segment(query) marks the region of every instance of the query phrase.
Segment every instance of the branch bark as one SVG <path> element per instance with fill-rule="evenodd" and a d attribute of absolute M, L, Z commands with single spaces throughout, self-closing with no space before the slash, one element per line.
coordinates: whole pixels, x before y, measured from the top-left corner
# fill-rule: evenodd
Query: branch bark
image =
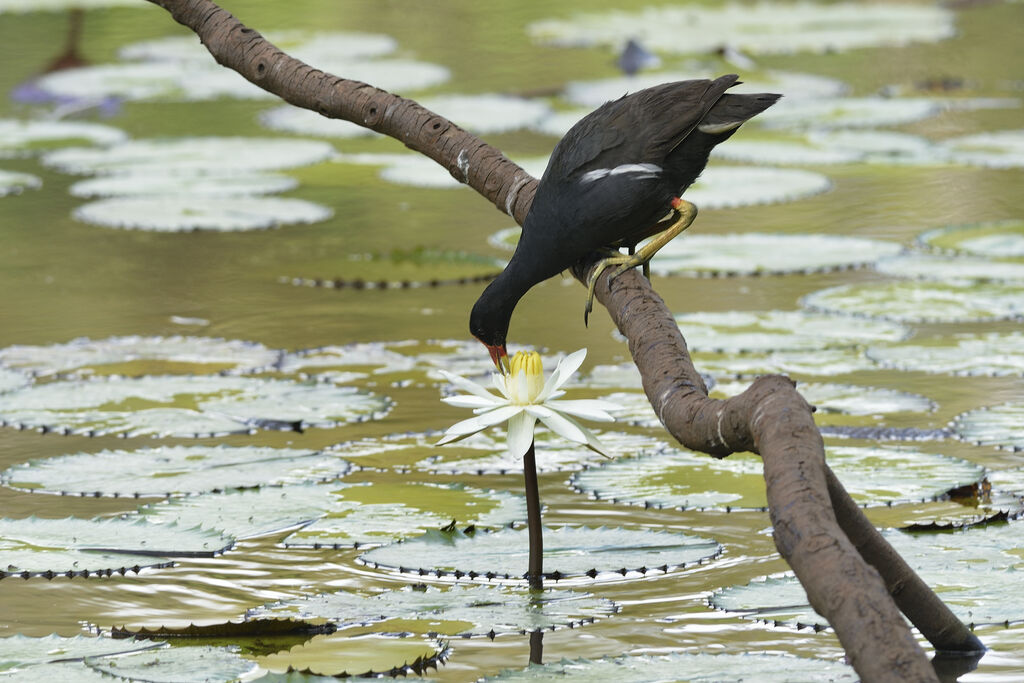
<path fill-rule="evenodd" d="M 938 650 L 979 651 L 983 646 L 899 557 L 864 517 L 825 464 L 822 438 L 811 417 L 811 409 L 788 378 L 777 376 L 759 377 L 743 394 L 724 401 L 709 399 L 703 381 L 693 366 L 680 330 L 662 301 L 639 274 L 630 270 L 609 283 L 606 274 L 598 281 L 597 296 L 624 335 L 643 378 L 645 391 L 666 429 L 685 446 L 720 458 L 744 450 L 761 454 L 776 545 L 803 584 L 813 607 L 830 621 L 858 674 L 866 681 L 935 681 L 935 674 L 897 609 L 897 602 Z M 429 156 L 521 224 L 529 209 L 538 182 L 496 149 L 420 105 L 367 84 L 331 75 L 291 58 L 209 0 L 151 0 L 197 34 L 219 64 L 236 71 L 255 84 L 289 102 L 329 117 L 348 120 L 398 139 L 409 148 Z M 578 278 L 586 277 L 592 262 L 573 269 Z"/>

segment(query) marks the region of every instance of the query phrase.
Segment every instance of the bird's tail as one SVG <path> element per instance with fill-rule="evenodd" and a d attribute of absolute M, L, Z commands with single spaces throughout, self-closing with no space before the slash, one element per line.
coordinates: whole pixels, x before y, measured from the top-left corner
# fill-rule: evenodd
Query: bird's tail
<path fill-rule="evenodd" d="M 770 107 L 780 98 L 780 94 L 767 93 L 751 94 L 730 94 L 722 95 L 701 121 L 697 128 L 700 132 L 711 135 L 717 135 L 733 131 L 746 121 Z"/>

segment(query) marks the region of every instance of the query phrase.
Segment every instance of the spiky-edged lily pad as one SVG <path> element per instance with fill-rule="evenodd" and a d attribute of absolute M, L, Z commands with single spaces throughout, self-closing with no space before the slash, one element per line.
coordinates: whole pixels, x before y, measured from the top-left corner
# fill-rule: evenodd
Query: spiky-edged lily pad
<path fill-rule="evenodd" d="M 831 181 L 824 175 L 806 170 L 773 168 L 715 166 L 707 169 L 685 194 L 685 198 L 701 208 L 716 209 L 779 203 L 801 199 L 825 192 L 831 188 Z"/>
<path fill-rule="evenodd" d="M 544 529 L 544 574 L 550 578 L 590 576 L 614 573 L 621 575 L 663 571 L 701 563 L 718 556 L 722 546 L 710 539 L 673 532 L 644 529 L 574 527 L 565 526 Z M 492 580 L 497 578 L 519 580 L 526 575 L 529 551 L 528 530 L 507 528 L 496 532 L 467 535 L 461 532 L 432 531 L 416 539 L 375 549 L 361 555 L 359 561 L 370 566 L 408 572 Z"/>
<path fill-rule="evenodd" d="M 155 525 L 141 520 L 103 519 L 92 520 L 75 518 L 45 519 L 31 517 L 23 519 L 0 519 L 0 578 L 8 576 L 69 576 L 120 573 L 145 567 L 167 566 L 178 556 L 213 556 L 231 547 L 235 540 L 216 531 L 183 528 L 170 525 Z"/>
<path fill-rule="evenodd" d="M 743 140 L 730 141 L 729 146 L 721 145 L 712 150 L 712 157 L 729 161 L 760 164 L 781 165 L 827 165 L 851 163 L 863 160 L 863 155 L 855 151 L 810 144 L 805 142 L 770 140 Z"/>
<path fill-rule="evenodd" d="M 161 643 L 102 637 L 88 637 L 84 636 L 64 637 L 54 634 L 42 637 L 29 637 L 22 635 L 14 635 L 0 638 L 0 677 L 17 674 L 30 676 L 40 670 L 32 667 L 59 662 L 78 661 L 91 656 L 118 655 L 164 647 Z"/>
<path fill-rule="evenodd" d="M 498 429 L 478 434 L 453 444 L 449 444 L 431 451 L 429 456 L 421 459 L 414 465 L 417 469 L 437 474 L 463 475 L 472 474 L 478 475 L 515 473 L 522 472 L 522 459 L 508 456 L 506 448 L 504 431 Z M 578 470 L 587 464 L 605 460 L 603 456 L 581 445 L 569 442 L 545 429 L 536 434 L 536 468 L 538 472 L 569 471 Z M 602 432 L 594 430 L 609 455 L 613 457 L 659 451 L 667 447 L 665 443 L 648 435 L 617 432 Z"/>
<path fill-rule="evenodd" d="M 829 99 L 809 100 L 782 100 L 758 118 L 765 126 L 774 127 L 797 128 L 876 127 L 906 124 L 933 116 L 943 110 L 942 102 L 929 98 L 894 98 L 872 97 L 856 98 L 841 97 Z"/>
<path fill-rule="evenodd" d="M 817 408 L 818 413 L 838 413 L 856 416 L 880 415 L 907 412 L 925 413 L 934 411 L 937 407 L 935 403 L 923 395 L 889 388 L 830 383 L 800 382 L 796 388 L 806 400 Z M 716 385 L 713 393 L 726 397 L 734 396 L 747 388 L 750 383 L 730 382 Z"/>
<path fill-rule="evenodd" d="M 310 63 L 317 63 L 316 57 L 326 57 L 334 60 L 347 59 L 363 59 L 379 57 L 392 53 L 398 47 L 395 39 L 385 34 L 353 32 L 292 30 L 267 31 L 265 38 L 289 53 Z M 120 48 L 117 55 L 127 60 L 208 62 L 210 58 L 209 50 L 193 35 L 181 36 L 169 36 L 131 43 Z"/>
<path fill-rule="evenodd" d="M 199 175 L 187 173 L 145 170 L 138 172 L 93 178 L 76 182 L 68 189 L 71 195 L 84 198 L 105 197 L 137 197 L 179 195 L 195 197 L 226 197 L 253 196 L 278 193 L 293 189 L 298 185 L 298 180 L 289 176 L 265 173 L 224 172 L 220 171 L 208 172 Z"/>
<path fill-rule="evenodd" d="M 23 387 L 31 383 L 31 378 L 24 373 L 12 369 L 0 368 L 0 393 Z"/>
<path fill-rule="evenodd" d="M 783 374 L 817 376 L 835 376 L 861 371 L 878 369 L 858 348 L 826 348 L 810 353 L 803 351 L 786 351 L 763 353 L 737 354 L 733 352 L 720 353 L 704 352 L 695 352 L 693 359 L 698 369 L 718 377 L 731 377 L 740 378 L 768 374 Z"/>
<path fill-rule="evenodd" d="M 531 126 L 550 112 L 550 107 L 541 100 L 532 100 L 500 94 L 487 94 L 465 95 L 447 94 L 420 99 L 420 102 L 424 107 L 445 117 L 462 127 L 480 134 L 502 133 Z"/>
<path fill-rule="evenodd" d="M 1024 499 L 1024 468 L 1012 468 L 1010 469 L 989 471 L 986 477 L 994 491 L 998 491 Z"/>
<path fill-rule="evenodd" d="M 949 256 L 913 253 L 909 253 L 879 260 L 874 266 L 878 271 L 892 276 L 928 280 L 959 280 L 996 281 L 1020 283 L 1024 281 L 1024 263 L 1000 261 L 977 257 L 961 256 Z"/>
<path fill-rule="evenodd" d="M 33 174 L 0 170 L 0 197 L 20 193 L 26 189 L 39 189 L 42 185 L 42 180 Z"/>
<path fill-rule="evenodd" d="M 980 133 L 946 140 L 943 144 L 951 150 L 956 159 L 966 163 L 993 168 L 1024 168 L 1024 129 Z"/>
<path fill-rule="evenodd" d="M 107 8 L 114 7 L 145 7 L 136 0 L 0 0 L 0 13 L 17 13 L 47 11 L 60 11 L 72 9 Z"/>
<path fill-rule="evenodd" d="M 13 466 L 0 474 L 0 481 L 11 487 L 39 492 L 92 496 L 139 497 L 185 495 L 229 489 L 254 488 L 332 479 L 343 476 L 351 470 L 351 464 L 335 455 L 317 451 L 249 446 L 239 447 L 217 446 L 163 446 L 130 451 L 116 450 L 58 456 Z"/>
<path fill-rule="evenodd" d="M 569 82 L 565 90 L 565 97 L 573 103 L 587 108 L 579 111 L 579 116 L 561 131 L 550 131 L 561 136 L 577 121 L 592 110 L 610 100 L 618 99 L 624 95 L 667 82 L 707 77 L 707 73 L 693 72 L 673 72 L 657 71 L 599 80 Z M 744 76 L 743 83 L 731 88 L 730 92 L 756 93 L 761 92 L 785 92 L 787 98 L 807 98 L 816 99 L 836 96 L 843 93 L 847 86 L 840 80 L 814 74 L 786 72 L 770 70 L 759 73 L 755 79 Z"/>
<path fill-rule="evenodd" d="M 1010 522 L 945 533 L 913 534 L 889 529 L 882 533 L 895 549 L 961 620 L 968 624 L 1001 624 L 1024 621 L 1024 601 L 1021 597 L 1019 576 L 1023 565 L 1019 552 L 1022 522 Z M 754 619 L 797 624 L 827 626 L 826 621 L 810 607 L 804 590 L 795 576 L 788 575 L 757 579 L 745 585 L 721 589 L 710 598 L 712 606 Z"/>
<path fill-rule="evenodd" d="M 563 590 L 548 590 L 539 595 L 494 585 L 457 585 L 444 589 L 433 587 L 407 587 L 366 596 L 347 591 L 312 596 L 263 606 L 247 613 L 247 618 L 294 618 L 306 620 L 325 620 L 340 627 L 377 623 L 390 620 L 403 620 L 403 629 L 410 629 L 409 621 L 427 622 L 411 626 L 418 632 L 429 630 L 429 635 L 462 636 L 494 636 L 500 634 L 546 630 L 589 623 L 616 612 L 615 602 L 586 593 Z"/>
<path fill-rule="evenodd" d="M 348 677 L 376 677 L 382 675 L 394 677 L 423 672 L 428 668 L 436 668 L 447 659 L 449 652 L 448 644 L 423 637 L 398 637 L 375 634 L 357 637 L 348 637 L 341 634 L 319 635 L 289 650 L 260 657 L 256 660 L 262 667 L 274 673 L 295 672 L 321 676 Z"/>
<path fill-rule="evenodd" d="M 614 11 L 574 15 L 570 18 L 538 21 L 527 26 L 528 34 L 537 42 L 565 46 L 620 45 L 624 36 L 643 36 L 644 45 L 652 50 L 674 53 L 712 53 L 725 45 L 756 54 L 791 53 L 801 51 L 823 52 L 882 45 L 902 45 L 922 41 L 934 42 L 954 35 L 953 12 L 945 8 L 905 5 L 864 5 L 853 3 L 822 5 L 763 2 L 756 5 L 731 4 L 713 7 L 689 6 L 669 6 L 649 7 L 632 12 Z M 679 40 L 679 35 L 686 35 L 688 40 Z"/>
<path fill-rule="evenodd" d="M 402 372 L 412 370 L 416 365 L 415 358 L 393 351 L 388 344 L 377 342 L 368 342 L 351 344 L 343 346 L 328 346 L 288 353 L 282 357 L 279 368 L 284 372 L 302 372 L 314 374 L 333 368 L 373 368 L 375 373 Z"/>
<path fill-rule="evenodd" d="M 652 507 L 730 509 L 767 509 L 761 459 L 751 454 L 736 454 L 721 460 L 676 449 L 663 454 L 615 460 L 574 474 L 570 481 L 575 489 L 603 500 Z M 953 488 L 978 482 L 985 475 L 982 467 L 960 459 L 903 448 L 881 447 L 827 447 L 826 459 L 853 499 L 863 506 L 888 505 L 932 499 L 942 495 Z"/>
<path fill-rule="evenodd" d="M 385 544 L 395 540 L 419 535 L 430 529 L 437 529 L 454 522 L 464 526 L 499 527 L 526 519 L 525 498 L 505 491 L 485 490 L 457 484 L 438 484 L 377 481 L 368 486 L 334 487 L 336 498 L 324 511 L 326 515 L 288 536 L 284 541 L 286 546 L 307 547 L 359 547 Z"/>
<path fill-rule="evenodd" d="M 313 223 L 329 219 L 334 212 L 326 206 L 303 200 L 290 198 L 240 197 L 213 198 L 170 195 L 166 196 L 113 198 L 94 201 L 78 207 L 72 213 L 74 219 L 106 227 L 161 232 L 187 232 L 205 230 L 223 232 L 232 232 L 269 229 L 285 225 Z"/>
<path fill-rule="evenodd" d="M 233 649 L 209 646 L 191 646 L 187 647 L 175 647 L 137 653 L 115 658 L 103 657 L 87 657 L 84 664 L 95 670 L 116 678 L 155 683 L 191 683 L 195 681 L 234 681 L 257 670 L 258 666 L 253 660 L 244 658 Z"/>
<path fill-rule="evenodd" d="M 154 336 L 146 337 L 134 335 L 101 339 L 78 338 L 65 343 L 38 346 L 18 345 L 0 349 L 0 365 L 21 369 L 37 376 L 45 376 L 75 370 L 86 374 L 101 368 L 108 370 L 112 367 L 122 374 L 129 374 L 126 367 L 136 363 L 143 364 L 150 369 L 155 365 L 171 368 L 175 366 L 200 367 L 207 369 L 249 371 L 268 368 L 276 364 L 282 352 L 254 342 L 203 337 L 171 336 L 166 337 Z"/>
<path fill-rule="evenodd" d="M 428 157 L 416 154 L 393 154 L 364 153 L 360 154 L 339 154 L 336 161 L 350 164 L 379 166 L 383 167 L 379 174 L 382 179 L 396 184 L 435 188 L 455 188 L 464 186 L 468 166 L 462 169 L 462 176 L 457 179 L 444 168 Z M 547 163 L 547 157 L 536 157 L 524 159 L 516 159 L 517 163 L 532 175 L 538 177 L 542 174 Z"/>
<path fill-rule="evenodd" d="M 990 333 L 982 335 L 959 335 L 952 337 L 938 337 L 915 344 L 906 343 L 895 345 L 869 347 L 865 353 L 870 359 L 885 367 L 906 370 L 974 376 L 1024 376 L 1024 333 Z"/>
<path fill-rule="evenodd" d="M 568 683 L 575 681 L 590 683 L 643 683 L 684 680 L 694 683 L 710 683 L 716 681 L 757 681 L 767 683 L 803 683 L 810 680 L 827 681 L 858 681 L 855 670 L 844 663 L 782 655 L 750 653 L 741 654 L 669 653 L 652 655 L 626 656 L 593 660 L 566 660 L 540 665 L 532 665 L 527 669 L 519 671 L 506 670 L 497 675 L 482 679 L 480 683 L 511 683 L 558 680 Z"/>
<path fill-rule="evenodd" d="M 996 446 L 1003 449 L 1015 451 L 1024 450 L 1024 402 L 1013 402 L 974 410 L 958 415 L 954 422 L 954 428 L 959 437 L 963 440 L 982 445 Z"/>
<path fill-rule="evenodd" d="M 34 385 L 0 395 L 0 423 L 23 428 L 38 428 L 47 431 L 96 435 L 115 434 L 177 436 L 193 436 L 247 432 L 257 429 L 301 430 L 307 427 L 331 427 L 348 422 L 371 419 L 386 412 L 391 406 L 390 399 L 350 387 L 302 384 L 288 381 L 226 376 L 155 376 L 130 379 L 113 377 L 82 381 L 62 381 Z"/>
<path fill-rule="evenodd" d="M 652 271 L 660 274 L 713 275 L 743 275 L 823 272 L 865 266 L 883 257 L 898 253 L 902 248 L 899 244 L 864 238 L 827 235 L 816 235 L 744 233 L 717 235 L 689 235 L 671 242 L 659 251 L 657 257 L 650 262 Z"/>
<path fill-rule="evenodd" d="M 948 282 L 899 281 L 878 283 L 848 284 L 821 290 L 802 297 L 802 304 L 812 310 L 903 322 L 962 322 L 1019 318 L 1024 315 L 1024 286 L 1017 284 L 954 281 Z"/>
<path fill-rule="evenodd" d="M 1024 258 L 1024 220 L 1006 221 L 950 226 L 927 231 L 919 236 L 918 240 L 925 245 L 948 252 L 964 253 L 977 256 L 1001 258 Z"/>
<path fill-rule="evenodd" d="M 39 151 L 44 144 L 91 142 L 97 144 L 105 145 L 120 142 L 127 138 L 126 134 L 119 129 L 106 125 L 81 121 L 42 120 L 38 121 L 25 121 L 13 119 L 0 119 L 0 158 L 27 156 Z"/>
<path fill-rule="evenodd" d="M 249 172 L 279 170 L 309 165 L 331 158 L 335 153 L 334 148 L 326 142 L 302 139 L 226 137 L 184 137 L 132 140 L 101 149 L 75 147 L 56 150 L 42 156 L 42 163 L 63 172 L 78 174 L 114 174 L 140 172 L 167 172 L 240 171 Z"/>
<path fill-rule="evenodd" d="M 674 316 L 691 350 L 703 352 L 817 351 L 824 348 L 847 347 L 881 341 L 899 341 L 911 335 L 906 326 L 891 322 L 858 320 L 840 316 L 793 311 L 772 310 L 768 311 L 736 311 L 687 313 Z"/>
<path fill-rule="evenodd" d="M 261 112 L 258 118 L 261 124 L 270 129 L 294 134 L 324 137 L 351 138 L 377 136 L 373 130 L 345 120 L 326 117 L 314 111 L 287 104 Z"/>

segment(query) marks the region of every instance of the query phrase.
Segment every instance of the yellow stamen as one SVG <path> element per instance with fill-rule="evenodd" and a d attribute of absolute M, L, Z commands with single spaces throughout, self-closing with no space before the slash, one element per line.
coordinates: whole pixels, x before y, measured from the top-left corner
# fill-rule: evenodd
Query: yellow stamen
<path fill-rule="evenodd" d="M 542 361 L 539 353 L 532 351 L 517 351 L 511 359 L 510 373 L 507 377 L 507 387 L 513 403 L 521 405 L 530 404 L 534 402 L 544 386 L 544 381 Z"/>

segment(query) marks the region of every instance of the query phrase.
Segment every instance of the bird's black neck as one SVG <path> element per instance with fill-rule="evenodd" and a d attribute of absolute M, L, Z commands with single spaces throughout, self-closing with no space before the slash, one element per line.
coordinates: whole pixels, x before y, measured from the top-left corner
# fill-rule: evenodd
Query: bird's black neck
<path fill-rule="evenodd" d="M 490 344 L 505 344 L 510 319 L 517 304 L 526 292 L 539 281 L 528 261 L 523 259 L 517 251 L 502 273 L 487 286 L 475 304 L 471 313 L 470 328 L 472 334 L 485 343 Z"/>

